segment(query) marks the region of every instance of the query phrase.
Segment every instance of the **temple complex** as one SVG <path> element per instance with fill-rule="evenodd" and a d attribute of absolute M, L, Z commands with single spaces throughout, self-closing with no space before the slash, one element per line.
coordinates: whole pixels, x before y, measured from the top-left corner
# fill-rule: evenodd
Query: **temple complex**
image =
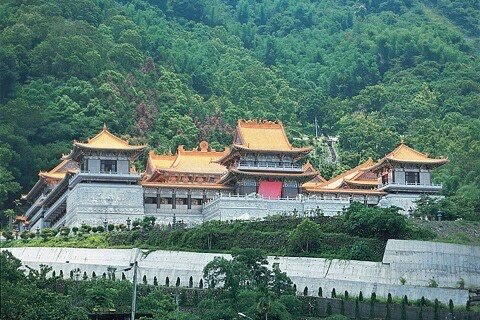
<path fill-rule="evenodd" d="M 72 151 L 52 170 L 39 173 L 39 180 L 23 198 L 30 206 L 24 215 L 16 217 L 15 222 L 18 226 L 32 229 L 50 227 L 89 225 L 122 224 L 149 216 L 155 216 L 157 223 L 194 225 L 210 220 L 260 219 L 272 214 L 327 215 L 341 214 L 353 201 L 371 205 L 399 207 L 403 213 L 409 213 L 415 206 L 415 202 L 422 194 L 435 195 L 442 187 L 431 182 L 431 170 L 445 163 L 448 159 L 434 159 L 409 147 L 402 142 L 397 148 L 375 163 L 372 158 L 327 181 L 320 174 L 306 159 L 313 147 L 295 147 L 291 145 L 282 122 L 239 120 L 234 135 L 232 146 L 222 151 L 213 150 L 206 141 L 200 142 L 198 147 L 188 151 L 181 144 L 175 154 L 162 155 L 151 150 L 148 155 L 145 171 L 140 175 L 132 164 L 147 149 L 146 145 L 131 145 L 126 141 L 112 134 L 105 125 L 101 132 L 86 142 L 74 142 Z"/>

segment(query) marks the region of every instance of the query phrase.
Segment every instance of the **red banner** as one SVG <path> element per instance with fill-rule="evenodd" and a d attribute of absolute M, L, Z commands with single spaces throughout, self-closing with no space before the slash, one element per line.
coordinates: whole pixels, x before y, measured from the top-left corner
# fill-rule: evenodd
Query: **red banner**
<path fill-rule="evenodd" d="M 265 198 L 277 199 L 281 197 L 283 183 L 280 181 L 260 181 L 258 190 L 258 194 Z"/>

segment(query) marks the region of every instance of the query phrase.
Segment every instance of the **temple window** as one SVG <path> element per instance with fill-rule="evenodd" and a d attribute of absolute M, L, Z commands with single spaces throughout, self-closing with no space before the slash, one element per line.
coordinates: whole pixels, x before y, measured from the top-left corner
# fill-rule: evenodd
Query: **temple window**
<path fill-rule="evenodd" d="M 382 184 L 388 184 L 388 174 L 383 174 L 381 177 Z"/>
<path fill-rule="evenodd" d="M 81 163 L 81 171 L 84 172 L 88 172 L 89 168 L 88 170 L 88 161 L 89 163 L 88 159 L 83 159 L 83 161 Z"/>
<path fill-rule="evenodd" d="M 117 161 L 115 160 L 100 160 L 100 171 L 103 172 L 117 172 Z"/>
<path fill-rule="evenodd" d="M 187 199 L 185 198 L 177 198 L 176 201 L 176 205 L 187 205 L 188 203 Z"/>
<path fill-rule="evenodd" d="M 144 203 L 147 204 L 156 204 L 156 197 L 152 197 L 146 196 L 144 199 Z"/>
<path fill-rule="evenodd" d="M 419 184 L 420 182 L 420 176 L 419 172 L 405 172 L 405 180 L 407 184 Z"/>

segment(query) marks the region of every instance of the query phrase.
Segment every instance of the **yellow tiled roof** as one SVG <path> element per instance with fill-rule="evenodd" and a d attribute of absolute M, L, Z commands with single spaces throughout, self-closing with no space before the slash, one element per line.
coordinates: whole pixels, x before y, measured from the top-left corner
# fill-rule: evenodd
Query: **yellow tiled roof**
<path fill-rule="evenodd" d="M 208 144 L 205 140 L 200 143 L 200 150 L 185 150 L 183 145 L 179 146 L 178 149 L 177 154 L 173 156 L 165 155 L 156 155 L 153 151 L 149 155 L 149 161 L 153 166 L 152 170 L 157 170 L 173 172 L 208 174 L 221 175 L 226 173 L 227 171 L 226 167 L 213 161 L 217 160 L 229 152 L 228 148 L 224 151 L 220 152 L 213 150 L 208 151 Z"/>
<path fill-rule="evenodd" d="M 430 165 L 440 165 L 449 161 L 445 158 L 441 159 L 430 158 L 427 154 L 422 153 L 408 146 L 402 141 L 399 146 L 377 162 L 371 169 L 377 168 L 381 166 L 386 161 L 391 161 L 405 163 L 432 164 Z"/>
<path fill-rule="evenodd" d="M 75 141 L 74 144 L 76 146 L 91 149 L 102 149 L 125 150 L 142 150 L 147 146 L 141 145 L 136 145 L 138 146 L 131 145 L 125 140 L 122 139 L 109 132 L 105 124 L 102 131 L 95 136 L 93 138 L 89 139 L 87 143 L 83 143 Z"/>
<path fill-rule="evenodd" d="M 307 151 L 312 149 L 310 148 L 294 148 L 289 142 L 284 129 L 282 122 L 278 121 L 274 122 L 270 121 L 238 120 L 237 127 L 237 134 L 241 143 L 234 143 L 234 146 L 241 147 L 253 150 L 278 151 Z"/>
<path fill-rule="evenodd" d="M 51 171 L 46 172 L 40 171 L 39 176 L 46 179 L 57 180 L 62 180 L 65 176 L 67 172 L 76 172 L 79 170 L 78 165 L 77 163 L 70 159 L 63 159 L 57 166 L 50 170 Z"/>
<path fill-rule="evenodd" d="M 317 184 L 314 186 L 308 185 L 306 186 L 310 191 L 315 190 L 330 190 L 339 189 L 345 181 L 351 180 L 360 175 L 367 169 L 373 165 L 373 161 L 370 157 L 368 160 L 361 164 L 325 182 Z"/>
<path fill-rule="evenodd" d="M 313 166 L 308 160 L 307 162 L 303 167 L 304 172 L 317 172 L 317 175 L 312 179 L 302 184 L 302 187 L 306 188 L 307 187 L 313 187 L 318 184 L 326 182 L 326 178 L 325 180 L 320 174 Z"/>
<path fill-rule="evenodd" d="M 152 149 L 149 153 L 149 157 L 148 161 L 152 164 L 154 170 L 159 169 L 170 168 L 174 162 L 177 156 L 173 155 L 157 155 Z"/>
<path fill-rule="evenodd" d="M 447 162 L 447 159 L 437 159 L 431 158 L 426 154 L 420 152 L 410 147 L 403 143 L 401 143 L 397 148 L 385 156 L 385 158 L 393 160 L 411 162 L 417 162 L 436 163 L 440 162 L 444 163 Z"/>

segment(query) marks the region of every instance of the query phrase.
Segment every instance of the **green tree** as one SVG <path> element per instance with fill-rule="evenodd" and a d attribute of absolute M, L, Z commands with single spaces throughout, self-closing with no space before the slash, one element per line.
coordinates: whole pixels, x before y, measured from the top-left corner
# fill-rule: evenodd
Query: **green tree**
<path fill-rule="evenodd" d="M 375 236 L 383 240 L 394 239 L 402 239 L 406 236 L 409 229 L 405 218 L 394 208 L 389 208 L 385 209 L 376 207 L 374 208 L 358 203 L 353 203 L 347 210 L 344 216 L 345 226 L 347 230 L 350 234 L 365 237 Z"/>
<path fill-rule="evenodd" d="M 308 253 L 314 251 L 319 238 L 320 232 L 319 226 L 314 222 L 307 218 L 305 218 L 292 232 L 289 237 L 290 244 L 295 252 L 303 252 Z"/>

